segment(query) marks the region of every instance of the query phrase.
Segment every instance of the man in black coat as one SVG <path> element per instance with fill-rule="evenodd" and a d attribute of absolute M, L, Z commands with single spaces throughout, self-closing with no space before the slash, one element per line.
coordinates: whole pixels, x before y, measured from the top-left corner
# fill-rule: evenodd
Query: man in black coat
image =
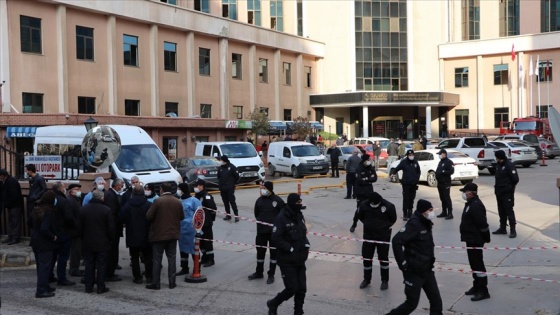
<path fill-rule="evenodd" d="M 454 168 L 453 163 L 447 156 L 447 152 L 445 149 L 441 149 L 438 154 L 440 155 L 440 162 L 439 162 L 435 173 L 437 182 L 437 187 L 441 203 L 442 203 L 442 213 L 436 217 L 440 218 L 444 217 L 448 220 L 453 219 L 452 208 L 452 203 L 450 195 L 451 179 L 451 175 L 454 174 Z"/>
<path fill-rule="evenodd" d="M 67 191 L 66 196 L 74 221 L 74 227 L 69 230 L 70 235 L 72 240 L 71 243 L 70 257 L 69 272 L 70 276 L 79 277 L 83 277 L 86 273 L 79 269 L 82 256 L 82 248 L 80 214 L 80 210 L 82 202 L 81 184 L 69 184 Z"/>
<path fill-rule="evenodd" d="M 123 226 L 119 219 L 119 215 L 121 207 L 120 198 L 121 191 L 124 185 L 124 181 L 121 179 L 115 179 L 111 184 L 111 188 L 104 192 L 104 204 L 110 208 L 113 215 L 114 222 L 116 228 L 108 258 L 106 276 L 106 281 L 113 282 L 123 280 L 114 273 L 117 268 L 119 256 L 119 247 L 120 239 L 123 235 Z"/>
<path fill-rule="evenodd" d="M 239 180 L 239 175 L 235 166 L 231 163 L 226 155 L 222 155 L 220 159 L 221 165 L 218 170 L 217 176 L 219 183 L 219 188 L 220 192 L 224 205 L 227 214 L 224 218 L 225 221 L 231 220 L 230 211 L 230 205 L 233 210 L 235 217 L 235 222 L 239 222 L 238 210 L 234 193 L 235 193 L 235 186 Z"/>
<path fill-rule="evenodd" d="M 9 174 L 6 169 L 0 169 L 0 181 L 2 181 L 2 188 L 0 191 L 0 216 L 5 208 L 8 212 L 8 238 L 1 242 L 8 245 L 13 245 L 20 242 L 22 216 L 23 198 L 20 185 L 17 179 L 16 179 Z"/>
<path fill-rule="evenodd" d="M 28 218 L 31 218 L 31 213 L 33 209 L 35 202 L 40 199 L 43 194 L 48 190 L 45 179 L 36 172 L 36 168 L 34 164 L 29 164 L 25 166 L 25 170 L 29 178 L 29 191 L 27 197 L 27 208 Z"/>
<path fill-rule="evenodd" d="M 204 210 L 205 218 L 202 230 L 202 237 L 210 240 L 200 240 L 200 248 L 202 255 L 200 263 L 205 267 L 209 267 L 215 264 L 213 248 L 213 223 L 216 217 L 216 213 L 217 207 L 213 197 L 206 191 L 205 187 L 206 183 L 201 179 L 197 179 L 194 184 L 195 198 L 199 199 Z"/>
<path fill-rule="evenodd" d="M 412 213 L 413 205 L 420 176 L 420 167 L 418 163 L 415 159 L 414 152 L 413 150 L 407 150 L 406 154 L 406 158 L 402 159 L 396 168 L 392 169 L 392 174 L 397 174 L 401 169 L 403 172 L 401 182 L 403 198 L 403 221 L 407 221 L 411 217 Z"/>
<path fill-rule="evenodd" d="M 516 220 L 514 210 L 514 200 L 515 188 L 519 181 L 519 177 L 515 167 L 512 162 L 508 160 L 504 150 L 499 150 L 495 152 L 497 163 L 495 175 L 495 193 L 497 202 L 500 225 L 499 229 L 493 232 L 493 234 L 507 234 L 506 226 L 508 221 L 510 226 L 510 238 L 514 238 L 517 236 L 516 231 Z"/>
<path fill-rule="evenodd" d="M 294 298 L 294 315 L 299 315 L 304 314 L 303 308 L 306 292 L 306 268 L 305 263 L 308 257 L 310 245 L 306 235 L 307 231 L 304 217 L 302 213 L 302 202 L 301 198 L 298 194 L 292 193 L 287 197 L 287 203 L 275 219 L 272 234 L 272 242 L 277 251 L 278 265 L 281 271 L 285 289 L 267 302 L 269 315 L 276 315 L 278 306 L 293 296 Z"/>
<path fill-rule="evenodd" d="M 356 208 L 353 219 L 353 223 L 350 229 L 350 232 L 354 232 L 359 218 L 359 211 L 360 205 L 362 201 L 367 200 L 374 190 L 373 185 L 377 180 L 377 174 L 374 167 L 369 155 L 364 152 L 363 151 L 361 159 L 362 161 L 358 167 L 356 171 L 356 178 L 354 187 L 354 191 L 356 196 L 357 201 Z"/>
<path fill-rule="evenodd" d="M 332 144 L 332 146 L 327 150 L 327 154 L 330 156 L 331 166 L 331 177 L 335 177 L 338 178 L 339 176 L 339 171 L 338 166 L 339 162 L 339 158 L 342 154 L 341 150 L 337 146 L 336 144 Z"/>
<path fill-rule="evenodd" d="M 105 279 L 107 267 L 107 262 L 109 254 L 116 231 L 113 213 L 111 209 L 103 204 L 104 196 L 102 190 L 93 190 L 91 202 L 81 208 L 80 213 L 81 230 L 83 231 L 83 254 L 85 262 L 85 292 L 89 293 L 93 292 L 93 286 L 97 283 L 97 293 L 101 294 L 109 291 L 105 284 Z M 93 281 L 97 269 L 97 277 L 95 282 Z"/>
<path fill-rule="evenodd" d="M 58 246 L 54 253 L 51 270 L 54 270 L 55 262 L 57 267 L 56 273 L 58 277 L 57 281 L 59 286 L 68 286 L 75 285 L 75 282 L 69 281 L 67 278 L 66 270 L 68 259 L 70 255 L 72 240 L 70 233 L 72 229 L 75 229 L 75 221 L 70 204 L 65 194 L 66 193 L 65 184 L 57 180 L 52 187 L 52 189 L 55 194 L 56 199 L 55 206 L 55 223 L 59 232 L 58 237 L 56 242 Z M 54 275 L 51 279 L 55 280 Z"/>
<path fill-rule="evenodd" d="M 462 191 L 462 197 L 466 202 L 462 215 L 460 227 L 461 241 L 466 242 L 468 259 L 472 272 L 472 276 L 474 280 L 472 288 L 465 292 L 466 295 L 474 295 L 470 300 L 477 301 L 490 298 L 487 286 L 488 280 L 483 259 L 483 252 L 482 248 L 485 243 L 490 243 L 490 237 L 489 226 L 487 222 L 486 210 L 484 205 L 477 195 L 478 186 L 473 183 L 468 183 L 459 191 Z"/>
<path fill-rule="evenodd" d="M 257 264 L 255 273 L 248 276 L 248 280 L 263 278 L 265 257 L 267 246 L 270 248 L 270 260 L 267 283 L 270 284 L 274 282 L 274 277 L 277 263 L 276 256 L 276 250 L 271 248 L 272 227 L 257 222 L 257 233 L 255 243 L 257 246 Z M 274 194 L 272 182 L 266 180 L 261 187 L 261 196 L 256 200 L 254 208 L 255 220 L 272 224 L 282 208 L 284 207 L 285 203 L 280 197 Z"/>
<path fill-rule="evenodd" d="M 129 249 L 131 260 L 134 283 L 139 284 L 143 284 L 143 279 L 140 266 L 140 252 L 144 256 L 146 282 L 151 283 L 153 265 L 152 264 L 152 248 L 148 241 L 149 231 L 149 223 L 146 216 L 151 204 L 144 196 L 144 188 L 140 185 L 136 185 L 133 190 L 131 198 L 128 201 L 122 208 L 120 212 L 120 221 L 126 225 L 126 245 Z"/>
<path fill-rule="evenodd" d="M 141 184 L 139 180 L 138 176 L 132 176 L 130 180 L 130 185 L 126 189 L 120 198 L 121 208 L 125 205 L 132 196 L 133 195 L 133 191 L 136 186 Z"/>
<path fill-rule="evenodd" d="M 405 288 L 406 301 L 395 309 L 391 310 L 387 315 L 407 315 L 412 313 L 416 308 L 419 302 L 421 290 L 423 289 L 430 303 L 430 314 L 442 314 L 442 300 L 433 269 L 435 260 L 434 249 L 434 243 L 432 233 L 432 221 L 435 216 L 431 202 L 421 199 L 417 203 L 416 210 L 403 228 L 393 237 L 392 244 L 395 259 L 399 268 L 403 273 Z"/>
<path fill-rule="evenodd" d="M 364 224 L 363 239 L 382 242 L 390 242 L 392 230 L 391 227 L 396 221 L 397 217 L 395 207 L 392 203 L 382 198 L 380 194 L 373 192 L 368 199 L 362 202 L 359 209 L 359 219 Z M 381 285 L 380 290 L 388 290 L 389 272 L 389 244 L 366 242 L 362 242 L 362 252 L 364 271 L 364 279 L 359 288 L 365 288 L 371 283 L 372 273 L 372 260 L 374 256 L 376 247 L 378 252 L 378 258 L 380 262 Z"/>

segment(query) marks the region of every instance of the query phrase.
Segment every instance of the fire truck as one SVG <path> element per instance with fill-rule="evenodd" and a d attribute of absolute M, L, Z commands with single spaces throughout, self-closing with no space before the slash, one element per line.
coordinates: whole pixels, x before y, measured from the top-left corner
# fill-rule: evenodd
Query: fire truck
<path fill-rule="evenodd" d="M 502 121 L 500 124 L 500 135 L 513 134 L 532 134 L 543 137 L 546 139 L 552 139 L 552 133 L 550 127 L 549 120 L 546 118 L 540 118 L 532 116 L 522 118 L 514 118 L 513 122 L 506 122 Z"/>

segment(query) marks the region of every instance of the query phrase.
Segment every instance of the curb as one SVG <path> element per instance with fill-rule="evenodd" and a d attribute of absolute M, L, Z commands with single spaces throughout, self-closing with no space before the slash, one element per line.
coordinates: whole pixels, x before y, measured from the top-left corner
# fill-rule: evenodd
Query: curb
<path fill-rule="evenodd" d="M 35 264 L 35 258 L 32 250 L 30 246 L 28 246 L 29 242 L 29 238 L 23 238 L 19 244 L 7 246 L 8 245 L 3 245 L 0 250 L 0 269 L 11 268 L 28 267 Z"/>

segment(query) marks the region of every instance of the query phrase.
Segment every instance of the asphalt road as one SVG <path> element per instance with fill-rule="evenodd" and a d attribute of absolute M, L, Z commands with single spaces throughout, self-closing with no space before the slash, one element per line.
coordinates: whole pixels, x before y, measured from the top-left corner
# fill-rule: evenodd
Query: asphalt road
<path fill-rule="evenodd" d="M 36 275 L 34 269 L 21 270 L 5 269 L 0 271 L 1 314 L 166 314 L 266 314 L 266 301 L 283 289 L 279 270 L 276 275 L 276 282 L 268 286 L 264 280 L 247 281 L 247 276 L 253 272 L 256 264 L 255 250 L 250 246 L 215 243 L 216 265 L 202 270 L 209 280 L 205 283 L 197 284 L 186 283 L 179 277 L 177 289 L 167 289 L 166 258 L 162 275 L 162 288 L 159 292 L 146 290 L 143 285 L 133 284 L 128 253 L 122 240 L 120 258 L 122 282 L 108 283 L 111 292 L 101 295 L 84 293 L 84 285 L 56 289 L 56 297 L 47 299 L 34 299 Z M 554 283 L 493 276 L 488 279 L 491 299 L 473 303 L 463 292 L 471 286 L 472 280 L 465 250 L 444 248 L 436 250 L 436 276 L 443 300 L 445 314 L 524 314 L 553 315 L 560 314 L 560 249 L 518 250 L 485 250 L 485 261 L 489 272 L 558 281 Z M 311 256 L 307 263 L 308 292 L 304 308 L 306 314 L 384 314 L 404 301 L 402 276 L 395 264 L 391 264 L 389 290 L 380 292 L 379 269 L 375 263 L 372 285 L 361 291 L 358 286 L 362 279 L 361 259 L 352 257 L 361 253 L 361 242 L 310 235 L 312 250 L 323 253 Z M 492 241 L 489 245 L 499 247 L 559 246 L 559 193 L 555 180 L 560 176 L 560 164 L 557 160 L 547 160 L 548 167 L 519 168 L 520 180 L 516 194 L 516 213 L 518 221 L 518 238 L 492 235 Z M 319 188 L 301 196 L 307 207 L 305 214 L 309 231 L 345 237 L 362 237 L 361 223 L 354 234 L 348 231 L 355 206 L 355 200 L 344 200 L 345 188 Z M 463 203 L 458 189 L 462 186 L 457 182 L 452 188 L 455 220 L 435 219 L 434 236 L 436 245 L 461 246 L 458 230 Z M 215 240 L 254 244 L 255 223 L 243 220 L 238 223 L 225 222 L 219 214 L 214 226 Z M 498 228 L 498 218 L 493 188 L 494 177 L 483 171 L 477 181 L 480 195 L 488 210 L 487 216 L 492 230 Z M 374 189 L 396 205 L 399 216 L 393 234 L 402 227 L 400 185 L 391 183 L 386 179 L 380 179 Z M 252 218 L 254 201 L 258 196 L 258 189 L 240 189 L 236 193 L 241 216 Z M 340 184 L 344 179 L 342 173 L 340 178 L 305 179 L 302 184 L 302 190 L 319 185 Z M 416 197 L 430 200 L 436 208 L 440 206 L 436 189 L 421 184 Z M 282 193 L 297 191 L 297 182 L 275 183 L 275 192 Z M 429 302 L 423 295 L 415 314 L 428 314 Z M 293 313 L 293 299 L 279 307 L 279 314 Z M 223 211 L 220 195 L 215 195 L 219 210 Z"/>

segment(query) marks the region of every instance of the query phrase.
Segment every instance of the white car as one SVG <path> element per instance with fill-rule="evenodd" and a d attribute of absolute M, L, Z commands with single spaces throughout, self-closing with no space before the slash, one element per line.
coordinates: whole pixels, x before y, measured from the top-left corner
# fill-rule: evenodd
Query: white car
<path fill-rule="evenodd" d="M 479 171 L 474 159 L 458 151 L 449 149 L 447 150 L 447 157 L 454 163 L 454 173 L 452 176 L 452 181 L 459 181 L 463 184 L 471 182 L 479 176 Z M 415 158 L 418 162 L 421 170 L 420 181 L 427 182 L 430 187 L 437 187 L 437 182 L 435 173 L 440 160 L 438 153 L 440 149 L 428 149 L 426 150 L 420 150 L 415 152 Z M 397 183 L 402 177 L 402 171 L 399 171 L 397 176 L 389 176 L 390 180 Z M 393 169 L 397 167 L 401 160 L 396 160 L 388 168 L 388 173 L 391 174 Z"/>
<path fill-rule="evenodd" d="M 509 150 L 511 153 L 511 162 L 515 165 L 521 165 L 524 167 L 529 167 L 533 164 L 537 162 L 539 157 L 534 148 L 523 142 L 514 140 L 495 140 L 497 141 L 488 142 L 507 152 Z"/>

